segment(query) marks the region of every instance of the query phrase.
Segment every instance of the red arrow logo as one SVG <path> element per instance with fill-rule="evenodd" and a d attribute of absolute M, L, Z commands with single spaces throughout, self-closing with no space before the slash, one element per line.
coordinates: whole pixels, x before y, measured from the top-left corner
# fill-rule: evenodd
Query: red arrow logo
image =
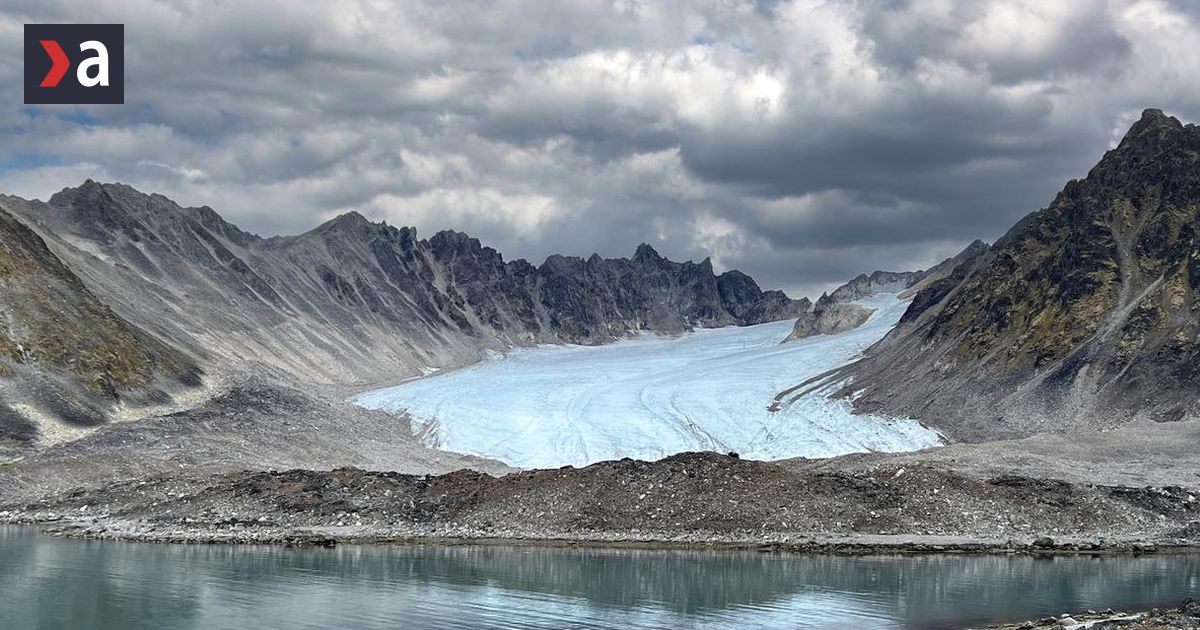
<path fill-rule="evenodd" d="M 39 40 L 41 45 L 50 57 L 53 63 L 52 67 L 40 83 L 40 87 L 56 87 L 65 75 L 70 66 L 70 61 L 58 43 L 53 40 Z"/>

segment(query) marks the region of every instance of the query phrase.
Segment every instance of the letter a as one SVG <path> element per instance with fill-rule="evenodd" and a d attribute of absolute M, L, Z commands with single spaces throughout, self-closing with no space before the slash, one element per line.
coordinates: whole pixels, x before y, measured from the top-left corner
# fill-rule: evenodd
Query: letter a
<path fill-rule="evenodd" d="M 106 47 L 99 41 L 92 40 L 84 42 L 79 46 L 81 51 L 93 50 L 97 52 L 96 56 L 86 59 L 80 63 L 77 69 L 77 80 L 83 87 L 104 86 L 109 86 L 108 55 Z M 92 65 L 97 67 L 96 75 L 92 78 L 87 71 Z"/>

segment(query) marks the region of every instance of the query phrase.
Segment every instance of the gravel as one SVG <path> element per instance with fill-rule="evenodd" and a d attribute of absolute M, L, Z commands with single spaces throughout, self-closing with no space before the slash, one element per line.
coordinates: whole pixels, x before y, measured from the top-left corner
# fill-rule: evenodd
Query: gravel
<path fill-rule="evenodd" d="M 1180 486 L 1140 487 L 1075 483 L 1013 475 L 980 476 L 934 464 L 892 464 L 886 456 L 870 467 L 857 457 L 851 470 L 830 470 L 829 461 L 768 463 L 713 453 L 682 453 L 652 463 L 626 459 L 577 468 L 523 471 L 497 477 L 467 469 L 440 475 L 417 475 L 344 468 L 332 470 L 240 471 L 217 474 L 165 474 L 56 495 L 24 505 L 4 506 L 0 521 L 57 523 L 58 531 L 75 535 L 163 541 L 317 543 L 424 539 L 569 541 L 677 545 L 761 546 L 768 549 L 813 549 L 853 552 L 889 549 L 904 551 L 1003 550 L 1035 553 L 1057 551 L 1128 551 L 1137 553 L 1199 545 L 1200 489 Z"/>
<path fill-rule="evenodd" d="M 1031 630 L 1036 628 L 1108 630 L 1112 629 L 1147 630 L 1160 630 L 1190 628 L 1200 628 L 1200 605 L 1189 598 L 1183 600 L 1178 607 L 1167 609 L 1155 609 L 1140 612 L 1102 611 L 1090 611 L 996 626 L 991 626 L 989 630 Z"/>

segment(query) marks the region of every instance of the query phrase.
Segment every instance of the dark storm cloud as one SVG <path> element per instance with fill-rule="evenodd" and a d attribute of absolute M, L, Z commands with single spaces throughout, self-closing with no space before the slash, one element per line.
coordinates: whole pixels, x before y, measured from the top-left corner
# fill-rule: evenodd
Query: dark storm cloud
<path fill-rule="evenodd" d="M 1102 72 L 1129 57 L 1133 45 L 1120 31 L 1121 27 L 1109 5 L 1101 2 L 1081 2 L 1065 11 L 1056 11 L 1054 7 L 1040 7 L 1041 13 L 1031 3 L 1009 2 L 950 3 L 939 11 L 922 11 L 924 3 L 917 0 L 905 1 L 885 0 L 869 4 L 872 9 L 864 14 L 863 32 L 873 42 L 873 57 L 882 65 L 912 69 L 923 59 L 949 57 L 965 67 L 987 74 L 991 80 L 1004 84 L 1060 78 L 1079 73 Z M 1047 25 L 1060 32 L 1063 37 L 1041 37 L 1037 31 Z"/>
<path fill-rule="evenodd" d="M 20 104 L 20 35 L 22 23 L 80 21 L 78 1 L 0 2 L 0 160 L 0 192 L 42 197 L 88 177 L 121 181 L 192 204 L 209 204 L 249 229 L 264 233 L 297 232 L 350 208 L 428 233 L 445 227 L 466 230 L 511 256 L 539 260 L 549 253 L 627 255 L 644 240 L 672 258 L 713 258 L 718 268 L 741 268 L 767 285 L 811 294 L 865 270 L 926 267 L 978 238 L 994 239 L 1023 214 L 1045 205 L 1068 178 L 1082 176 L 1144 107 L 1160 107 L 1185 120 L 1200 120 L 1200 13 L 1191 2 L 1161 0 L 944 2 L 939 0 L 696 2 L 498 0 L 490 3 L 338 2 L 218 2 L 107 0 L 87 3 L 88 21 L 126 23 L 127 105 L 119 107 L 25 107 Z"/>

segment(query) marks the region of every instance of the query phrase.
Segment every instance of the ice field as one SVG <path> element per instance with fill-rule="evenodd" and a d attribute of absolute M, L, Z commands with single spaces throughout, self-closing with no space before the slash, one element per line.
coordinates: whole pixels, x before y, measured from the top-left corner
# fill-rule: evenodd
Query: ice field
<path fill-rule="evenodd" d="M 939 444 L 939 434 L 913 420 L 851 414 L 847 402 L 812 393 L 774 413 L 767 410 L 776 393 L 855 358 L 897 323 L 908 303 L 886 294 L 861 302 L 876 310 L 868 322 L 854 331 L 779 344 L 793 328 L 790 320 L 749 327 L 705 329 L 673 337 L 646 334 L 603 346 L 546 346 L 515 350 L 460 370 L 440 373 L 360 395 L 353 400 L 364 407 L 406 412 L 431 446 L 499 459 L 524 469 L 579 465 L 626 457 L 653 459 L 688 450 L 735 451 L 748 458 L 824 457 L 852 452 L 913 450 Z"/>

